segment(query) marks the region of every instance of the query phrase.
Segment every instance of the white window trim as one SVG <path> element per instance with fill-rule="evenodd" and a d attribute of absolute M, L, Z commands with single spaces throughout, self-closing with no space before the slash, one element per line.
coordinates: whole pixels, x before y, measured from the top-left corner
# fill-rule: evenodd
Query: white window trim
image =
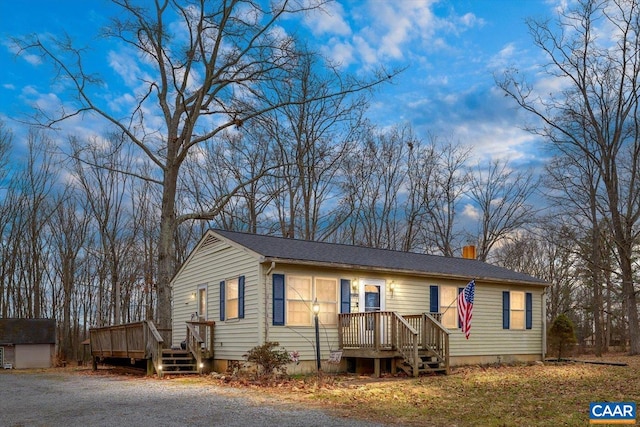
<path fill-rule="evenodd" d="M 208 300 L 209 296 L 208 289 L 208 284 L 200 284 L 197 289 L 197 309 L 198 315 L 196 320 L 199 320 L 204 317 L 204 321 L 208 319 L 208 305 L 209 307 Z M 205 296 L 204 300 L 205 301 L 201 301 L 201 291 L 204 290 L 204 296 Z M 202 303 L 204 302 L 204 313 L 201 313 Z"/>
<path fill-rule="evenodd" d="M 225 321 L 230 320 L 234 320 L 239 319 L 239 300 L 240 302 L 239 293 L 239 277 L 241 276 L 237 276 L 229 279 L 225 279 Z M 234 300 L 229 298 L 230 293 L 229 290 L 230 282 L 235 280 L 236 284 L 236 289 L 238 289 L 237 297 L 235 298 L 236 310 L 236 315 L 232 317 L 229 314 L 230 301 Z"/>
<path fill-rule="evenodd" d="M 321 276 L 317 277 L 313 277 L 313 282 L 312 291 L 313 299 L 312 304 L 315 299 L 317 295 L 317 280 L 328 280 L 334 282 L 334 292 L 333 301 L 318 300 L 319 304 L 333 304 L 335 313 L 334 319 L 332 323 L 322 322 L 322 324 L 327 325 L 337 325 L 338 321 L 339 305 L 339 279 L 332 277 L 324 277 Z"/>
<path fill-rule="evenodd" d="M 526 330 L 526 292 L 522 291 L 510 291 L 509 302 L 509 330 Z M 522 294 L 522 309 L 514 309 L 513 301 L 514 301 L 513 295 L 516 294 Z M 514 314 L 518 313 L 519 311 L 522 316 L 522 327 L 514 327 L 513 323 Z"/>
<path fill-rule="evenodd" d="M 453 285 L 439 285 L 438 289 L 439 295 L 439 310 L 442 315 L 442 319 L 441 319 L 443 326 L 449 329 L 459 329 L 457 300 L 458 292 L 458 287 Z M 453 301 L 444 301 L 442 294 L 442 288 L 453 288 L 455 297 Z M 449 326 L 444 323 L 444 316 L 446 311 L 454 311 L 454 326 Z"/>

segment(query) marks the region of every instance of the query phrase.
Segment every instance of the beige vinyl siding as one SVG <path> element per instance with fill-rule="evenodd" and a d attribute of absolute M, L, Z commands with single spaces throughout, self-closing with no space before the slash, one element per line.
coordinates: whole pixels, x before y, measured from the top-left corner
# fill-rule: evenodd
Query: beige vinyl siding
<path fill-rule="evenodd" d="M 476 289 L 471 326 L 471 333 L 468 341 L 458 328 L 450 334 L 450 347 L 452 356 L 505 355 L 542 354 L 542 290 L 538 288 L 527 288 L 516 286 L 476 284 Z M 502 328 L 502 292 L 513 290 L 532 293 L 532 329 L 508 330 Z"/>
<path fill-rule="evenodd" d="M 543 287 L 525 287 L 514 285 L 487 284 L 481 281 L 476 283 L 476 290 L 470 339 L 466 340 L 459 328 L 450 328 L 450 348 L 452 356 L 477 355 L 542 354 L 542 303 Z M 387 294 L 387 311 L 397 311 L 400 314 L 418 314 L 429 311 L 430 303 L 430 286 L 452 286 L 457 289 L 466 286 L 467 282 L 451 280 L 415 279 L 404 277 L 387 277 L 388 281 L 395 280 L 396 285 L 392 297 Z M 532 329 L 510 330 L 502 329 L 502 291 L 518 291 L 532 293 Z"/>
<path fill-rule="evenodd" d="M 272 274 L 283 274 L 286 280 L 289 275 L 336 280 L 336 313 L 340 312 L 340 280 L 371 279 L 384 281 L 385 309 L 404 315 L 430 312 L 430 285 L 463 287 L 468 283 L 464 280 L 436 279 L 401 274 L 361 271 L 278 263 L 264 262 L 255 253 L 221 239 L 213 243 L 201 244 L 191 255 L 173 282 L 173 344 L 178 346 L 185 336 L 185 323 L 197 309 L 197 291 L 199 286 L 207 285 L 208 320 L 216 321 L 214 345 L 216 360 L 241 360 L 248 350 L 267 341 L 274 341 L 289 351 L 299 351 L 303 361 L 314 361 L 315 331 L 314 324 L 301 326 L 272 326 Z M 451 329 L 450 348 L 452 356 L 487 356 L 541 354 L 543 335 L 543 287 L 510 285 L 477 281 L 470 340 L 466 340 L 458 328 Z M 532 292 L 533 314 L 533 330 L 502 330 L 502 295 L 503 291 Z M 220 321 L 220 281 L 236 278 L 245 275 L 245 318 Z M 320 344 L 323 360 L 327 360 L 330 351 L 338 349 L 338 333 L 336 324 L 320 323 Z M 388 287 L 392 280 L 396 283 L 392 294 Z M 352 300 L 352 312 L 360 311 Z M 357 295 L 353 292 L 350 297 L 357 300 Z M 191 299 L 191 294 L 196 294 L 196 299 Z"/>
<path fill-rule="evenodd" d="M 300 352 L 300 360 L 315 360 L 315 328 L 312 317 L 311 326 L 292 326 L 288 324 L 288 318 L 285 314 L 285 326 L 273 326 L 272 321 L 272 275 L 267 278 L 268 304 L 268 340 L 277 342 L 289 352 L 296 351 Z M 313 280 L 318 279 L 335 279 L 337 283 L 336 292 L 336 313 L 340 313 L 340 279 L 352 280 L 355 276 L 353 272 L 337 270 L 317 269 L 294 266 L 278 265 L 272 274 L 285 274 L 285 289 L 288 276 L 309 277 Z M 322 320 L 319 324 L 321 356 L 322 360 L 327 360 L 331 351 L 339 350 L 338 345 L 338 333 L 336 324 L 325 324 Z M 311 304 L 308 309 L 311 311 Z"/>
<path fill-rule="evenodd" d="M 191 314 L 197 310 L 197 300 L 191 300 L 191 294 L 197 291 L 199 285 L 207 284 L 207 320 L 215 322 L 214 342 L 216 359 L 242 360 L 242 355 L 261 342 L 260 322 L 264 305 L 260 303 L 263 283 L 259 274 L 260 270 L 256 257 L 248 251 L 221 242 L 196 251 L 188 261 L 188 268 L 183 268 L 173 283 L 174 306 L 173 315 L 173 344 L 178 345 L 185 338 L 186 330 L 185 321 L 191 320 Z M 220 321 L 220 282 L 239 277 L 245 275 L 245 318 Z"/>

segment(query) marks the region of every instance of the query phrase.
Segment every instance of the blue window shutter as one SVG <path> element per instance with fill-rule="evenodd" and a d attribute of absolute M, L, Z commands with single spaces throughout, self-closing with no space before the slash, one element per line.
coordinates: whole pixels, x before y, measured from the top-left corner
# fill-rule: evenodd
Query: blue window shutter
<path fill-rule="evenodd" d="M 525 319 L 526 329 L 532 329 L 532 293 L 527 292 L 525 295 Z"/>
<path fill-rule="evenodd" d="M 341 279 L 340 284 L 341 285 L 340 292 L 340 313 L 350 313 L 351 301 L 351 281 L 348 279 Z"/>
<path fill-rule="evenodd" d="M 439 290 L 438 286 L 434 285 L 430 285 L 430 313 L 438 313 L 439 311 Z"/>
<path fill-rule="evenodd" d="M 225 320 L 225 281 L 221 281 L 220 284 L 220 320 L 223 321 Z"/>
<path fill-rule="evenodd" d="M 284 275 L 280 274 L 273 274 L 272 278 L 273 280 L 273 325 L 280 326 L 285 325 L 285 296 Z"/>
<path fill-rule="evenodd" d="M 510 327 L 510 295 L 509 291 L 503 291 L 503 329 L 509 329 Z"/>
<path fill-rule="evenodd" d="M 245 290 L 245 276 L 240 276 L 238 279 L 238 318 L 245 318 L 244 314 Z"/>

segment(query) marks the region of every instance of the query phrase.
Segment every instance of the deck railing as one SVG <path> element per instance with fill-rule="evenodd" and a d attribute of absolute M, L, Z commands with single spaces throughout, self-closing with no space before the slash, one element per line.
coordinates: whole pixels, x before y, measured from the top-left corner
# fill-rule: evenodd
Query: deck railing
<path fill-rule="evenodd" d="M 93 356 L 102 357 L 125 358 L 141 359 L 145 357 L 145 345 L 144 322 L 131 323 L 97 328 L 90 328 L 90 335 L 91 351 Z"/>
<path fill-rule="evenodd" d="M 156 328 L 152 321 L 144 321 L 144 333 L 146 345 L 145 358 L 149 361 L 150 359 L 153 368 L 160 378 L 164 375 L 161 367 L 162 361 L 162 349 L 164 344 L 164 340 L 160 332 Z M 151 366 L 149 366 L 149 362 L 147 362 L 147 374 L 151 376 Z"/>
<path fill-rule="evenodd" d="M 403 316 L 411 326 L 420 331 L 419 345 L 421 349 L 429 351 L 433 355 L 438 357 L 446 366 L 447 372 L 449 369 L 449 336 L 450 332 L 441 324 L 442 313 L 424 313 L 416 315 L 409 315 Z"/>
<path fill-rule="evenodd" d="M 156 328 L 152 321 L 137 322 L 90 329 L 90 337 L 91 353 L 94 359 L 94 366 L 96 358 L 118 358 L 141 359 L 151 360 L 153 364 L 153 368 L 161 375 L 161 370 L 162 348 L 164 344 L 164 340 L 161 334 Z"/>
<path fill-rule="evenodd" d="M 449 332 L 440 322 L 442 316 L 438 313 L 429 314 L 427 313 L 402 316 L 394 312 L 382 311 L 378 312 L 350 313 L 339 315 L 339 346 L 343 349 L 353 349 L 377 351 L 397 351 L 413 369 L 413 373 L 417 375 L 419 362 L 419 350 L 425 351 L 439 359 L 449 372 Z"/>
<path fill-rule="evenodd" d="M 394 312 L 376 311 L 378 312 L 353 313 L 339 314 L 339 342 L 340 348 L 350 348 L 369 349 L 374 351 L 389 350 L 393 349 L 394 342 L 393 335 L 393 322 Z"/>
<path fill-rule="evenodd" d="M 413 375 L 418 377 L 419 370 L 418 370 L 420 361 L 419 356 L 419 329 L 416 329 L 409 324 L 404 318 L 396 314 L 394 318 L 396 325 L 396 340 L 395 338 L 396 348 L 403 358 L 412 368 Z"/>
<path fill-rule="evenodd" d="M 198 370 L 201 366 L 203 358 L 213 358 L 214 349 L 213 351 L 214 328 L 215 322 L 209 321 L 193 321 L 189 322 L 186 322 L 186 347 L 195 358 Z"/>

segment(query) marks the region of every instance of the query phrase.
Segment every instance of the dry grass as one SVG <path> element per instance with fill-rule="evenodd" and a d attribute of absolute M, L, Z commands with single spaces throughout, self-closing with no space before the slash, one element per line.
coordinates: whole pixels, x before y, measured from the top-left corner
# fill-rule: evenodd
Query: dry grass
<path fill-rule="evenodd" d="M 629 366 L 613 366 L 578 363 L 569 363 L 526 366 L 477 366 L 454 369 L 450 376 L 432 376 L 416 378 L 396 377 L 377 379 L 350 376 L 324 377 L 319 381 L 315 376 L 291 381 L 274 387 L 260 387 L 247 382 L 230 382 L 231 386 L 257 388 L 284 401 L 327 408 L 341 415 L 391 424 L 423 426 L 467 426 L 471 425 L 486 426 L 583 426 L 589 423 L 588 413 L 589 403 L 593 401 L 640 401 L 640 357 L 609 355 L 602 360 L 624 362 Z"/>
<path fill-rule="evenodd" d="M 640 403 L 640 356 L 609 355 L 600 360 L 625 363 L 629 366 L 614 366 L 579 363 L 548 363 L 544 365 L 520 366 L 473 366 L 454 369 L 450 376 L 427 376 L 418 378 L 398 377 L 375 378 L 349 375 L 332 375 L 301 377 L 267 386 L 257 384 L 247 379 L 216 378 L 212 376 L 194 377 L 175 377 L 166 379 L 167 384 L 213 384 L 258 392 L 245 396 L 259 401 L 273 400 L 294 405 L 323 408 L 339 415 L 384 423 L 392 425 L 423 426 L 581 426 L 589 425 L 588 408 L 591 401 L 632 401 Z M 110 372 L 120 375 L 131 373 L 116 371 Z M 100 372 L 92 373 L 85 370 L 85 374 L 94 375 Z M 584 360 L 596 360 L 592 356 Z"/>

